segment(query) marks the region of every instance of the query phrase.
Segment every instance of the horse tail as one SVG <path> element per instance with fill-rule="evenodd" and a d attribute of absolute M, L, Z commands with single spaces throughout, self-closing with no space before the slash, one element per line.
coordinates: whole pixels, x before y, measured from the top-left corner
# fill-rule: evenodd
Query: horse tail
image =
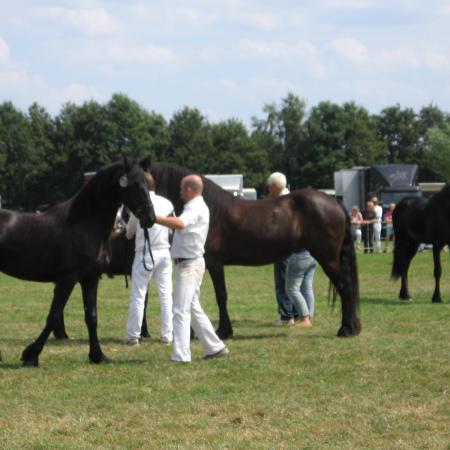
<path fill-rule="evenodd" d="M 393 216 L 394 238 L 393 260 L 391 274 L 391 278 L 396 280 L 401 276 L 404 269 L 404 261 L 406 260 L 406 256 L 405 239 L 403 239 L 404 234 L 402 234 L 406 231 L 401 229 L 401 218 L 400 213 L 402 212 L 404 203 L 400 202 L 394 210 Z"/>
<path fill-rule="evenodd" d="M 353 237 L 351 231 L 351 224 L 350 217 L 344 206 L 340 202 L 340 205 L 345 215 L 345 233 L 343 242 L 339 257 L 340 263 L 340 274 L 337 289 L 341 297 L 343 318 L 342 322 L 342 326 L 338 333 L 341 336 L 356 335 L 360 334 L 361 326 L 358 316 L 360 298 L 359 293 L 359 286 L 356 254 L 354 246 Z"/>

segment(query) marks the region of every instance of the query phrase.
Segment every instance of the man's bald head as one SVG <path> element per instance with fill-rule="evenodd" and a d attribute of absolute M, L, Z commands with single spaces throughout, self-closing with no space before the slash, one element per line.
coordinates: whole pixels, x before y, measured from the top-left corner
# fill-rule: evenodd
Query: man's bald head
<path fill-rule="evenodd" d="M 198 175 L 193 174 L 187 176 L 182 179 L 181 184 L 181 197 L 185 203 L 187 202 L 194 198 L 194 197 L 201 196 L 203 191 L 203 183 L 202 178 Z"/>
<path fill-rule="evenodd" d="M 203 190 L 203 183 L 201 177 L 197 175 L 193 174 L 194 175 L 189 175 L 183 178 L 181 183 L 183 188 L 184 187 L 188 187 L 197 194 L 201 195 Z"/>

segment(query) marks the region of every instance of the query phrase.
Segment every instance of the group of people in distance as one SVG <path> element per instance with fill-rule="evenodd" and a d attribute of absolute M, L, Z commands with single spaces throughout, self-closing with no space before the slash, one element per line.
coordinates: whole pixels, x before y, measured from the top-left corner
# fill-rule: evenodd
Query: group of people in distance
<path fill-rule="evenodd" d="M 353 205 L 351 211 L 351 220 L 353 237 L 356 249 L 359 250 L 363 241 L 364 245 L 364 253 L 382 253 L 381 239 L 381 235 L 383 220 L 385 224 L 385 243 L 383 251 L 387 253 L 389 244 L 393 242 L 394 235 L 393 220 L 392 216 L 395 208 L 395 203 L 390 203 L 386 212 L 383 218 L 383 210 L 379 202 L 377 197 L 372 197 L 372 199 L 366 203 L 366 209 L 361 213 L 357 205 Z"/>

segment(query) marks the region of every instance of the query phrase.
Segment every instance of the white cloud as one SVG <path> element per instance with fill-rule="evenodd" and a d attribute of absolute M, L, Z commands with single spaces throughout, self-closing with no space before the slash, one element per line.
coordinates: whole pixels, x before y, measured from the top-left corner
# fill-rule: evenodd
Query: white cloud
<path fill-rule="evenodd" d="M 281 79 L 271 79 L 257 78 L 253 78 L 249 80 L 249 84 L 252 89 L 269 93 L 274 97 L 274 92 L 278 95 L 283 95 L 289 92 L 299 92 L 299 87 L 293 83 L 289 81 Z"/>
<path fill-rule="evenodd" d="M 210 25 L 216 21 L 216 15 L 214 14 L 204 12 L 199 9 L 184 6 L 176 8 L 175 13 L 180 20 L 184 23 L 188 23 L 192 25 L 202 27 Z"/>
<path fill-rule="evenodd" d="M 83 47 L 72 50 L 73 55 L 71 59 L 78 62 L 88 62 L 97 65 L 105 65 L 110 66 L 127 64 L 131 66 L 134 64 L 143 65 L 166 64 L 173 64 L 177 62 L 177 56 L 170 48 L 158 46 L 150 43 L 125 43 L 103 42 L 89 43 Z"/>
<path fill-rule="evenodd" d="M 151 44 L 136 44 L 134 45 L 118 44 L 105 45 L 105 57 L 115 62 L 128 62 L 141 64 L 172 63 L 176 61 L 176 56 L 172 50 L 166 47 L 162 47 Z"/>
<path fill-rule="evenodd" d="M 236 84 L 234 81 L 227 79 L 221 79 L 220 78 L 219 83 L 224 89 L 229 90 L 233 90 L 236 88 Z"/>
<path fill-rule="evenodd" d="M 247 40 L 240 41 L 240 53 L 243 58 L 260 58 L 276 60 L 288 62 L 292 62 L 303 65 L 311 74 L 314 78 L 324 78 L 326 74 L 325 68 L 320 59 L 320 54 L 318 50 L 312 43 L 305 41 L 300 41 L 295 43 L 255 41 Z"/>
<path fill-rule="evenodd" d="M 347 62 L 361 69 L 368 70 L 377 70 L 388 71 L 402 69 L 426 69 L 436 71 L 447 69 L 450 67 L 450 56 L 443 53 L 422 45 L 412 49 L 403 47 L 394 48 L 387 50 L 375 51 L 371 51 L 365 46 L 357 40 L 352 38 L 339 38 L 331 42 L 330 46 L 335 52 L 340 57 Z"/>
<path fill-rule="evenodd" d="M 90 35 L 114 33 L 120 29 L 119 23 L 104 9 L 100 8 L 68 9 L 70 8 L 56 7 L 48 7 L 39 10 L 40 15 L 49 19 L 59 24 L 66 24 L 70 25 L 82 33 Z"/>
<path fill-rule="evenodd" d="M 220 56 L 222 50 L 218 47 L 216 47 L 211 46 L 201 49 L 199 53 L 199 57 L 201 61 L 207 63 L 216 62 Z"/>
<path fill-rule="evenodd" d="M 369 57 L 369 53 L 367 48 L 362 44 L 356 40 L 352 38 L 341 38 L 331 41 L 331 47 L 335 50 L 338 55 L 351 62 L 358 63 L 364 63 L 368 61 Z"/>
<path fill-rule="evenodd" d="M 64 103 L 68 102 L 79 103 L 90 99 L 101 100 L 102 96 L 99 91 L 95 87 L 78 83 L 73 83 L 59 87 L 50 85 L 46 80 L 39 76 L 30 74 L 24 68 L 14 67 L 3 69 L 0 68 L 0 90 L 8 93 L 8 97 L 22 104 L 22 106 L 27 107 L 33 102 L 37 102 L 44 106 L 52 113 L 56 113 Z"/>
<path fill-rule="evenodd" d="M 0 64 L 5 64 L 9 63 L 10 59 L 10 55 L 9 48 L 6 42 L 0 37 Z"/>

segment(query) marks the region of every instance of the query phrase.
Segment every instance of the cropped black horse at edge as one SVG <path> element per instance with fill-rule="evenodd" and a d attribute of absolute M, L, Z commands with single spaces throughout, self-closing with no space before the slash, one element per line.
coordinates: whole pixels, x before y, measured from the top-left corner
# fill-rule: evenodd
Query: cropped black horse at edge
<path fill-rule="evenodd" d="M 52 330 L 63 323 L 63 309 L 76 283 L 81 284 L 85 313 L 85 320 L 89 335 L 89 360 L 94 363 L 110 362 L 102 351 L 97 334 L 97 291 L 100 275 L 104 272 L 110 257 L 110 247 L 108 243 L 118 208 L 121 204 L 125 204 L 138 218 L 142 226 L 146 228 L 153 226 L 155 216 L 143 171 L 139 165 L 125 157 L 122 160 L 104 167 L 71 199 L 57 204 L 43 213 L 24 213 L 0 209 L 0 271 L 12 276 L 25 280 L 55 283 L 53 299 L 44 329 L 36 340 L 22 351 L 23 365 L 38 366 L 40 354 Z"/>
<path fill-rule="evenodd" d="M 399 294 L 399 298 L 404 301 L 411 301 L 411 296 L 408 285 L 408 271 L 412 260 L 418 250 L 420 243 L 432 244 L 433 251 L 435 287 L 432 297 L 432 303 L 441 303 L 440 280 L 442 271 L 440 257 L 441 250 L 446 245 L 450 245 L 450 186 L 446 185 L 443 189 L 428 199 L 421 197 L 408 197 L 401 200 L 393 211 L 393 220 L 395 240 L 392 274 L 393 279 L 401 278 L 401 286 Z"/>
<path fill-rule="evenodd" d="M 205 249 L 205 261 L 212 280 L 219 309 L 219 325 L 216 333 L 222 338 L 228 338 L 234 335 L 227 308 L 227 293 L 225 281 L 224 265 L 247 265 L 251 266 L 270 264 L 285 258 L 294 252 L 302 248 L 308 249 L 320 264 L 341 298 L 342 310 L 342 322 L 337 336 L 348 336 L 359 335 L 361 328 L 360 321 L 358 317 L 359 293 L 356 259 L 351 233 L 349 216 L 344 207 L 331 197 L 309 188 L 296 190 L 289 194 L 275 199 L 250 201 L 237 198 L 211 181 L 203 177 L 204 188 L 203 197 L 210 210 L 210 226 Z M 156 183 L 156 192 L 172 201 L 177 215 L 181 213 L 183 205 L 180 195 L 180 183 L 183 177 L 194 172 L 186 168 L 173 164 L 160 162 L 144 168 L 152 173 Z"/>

